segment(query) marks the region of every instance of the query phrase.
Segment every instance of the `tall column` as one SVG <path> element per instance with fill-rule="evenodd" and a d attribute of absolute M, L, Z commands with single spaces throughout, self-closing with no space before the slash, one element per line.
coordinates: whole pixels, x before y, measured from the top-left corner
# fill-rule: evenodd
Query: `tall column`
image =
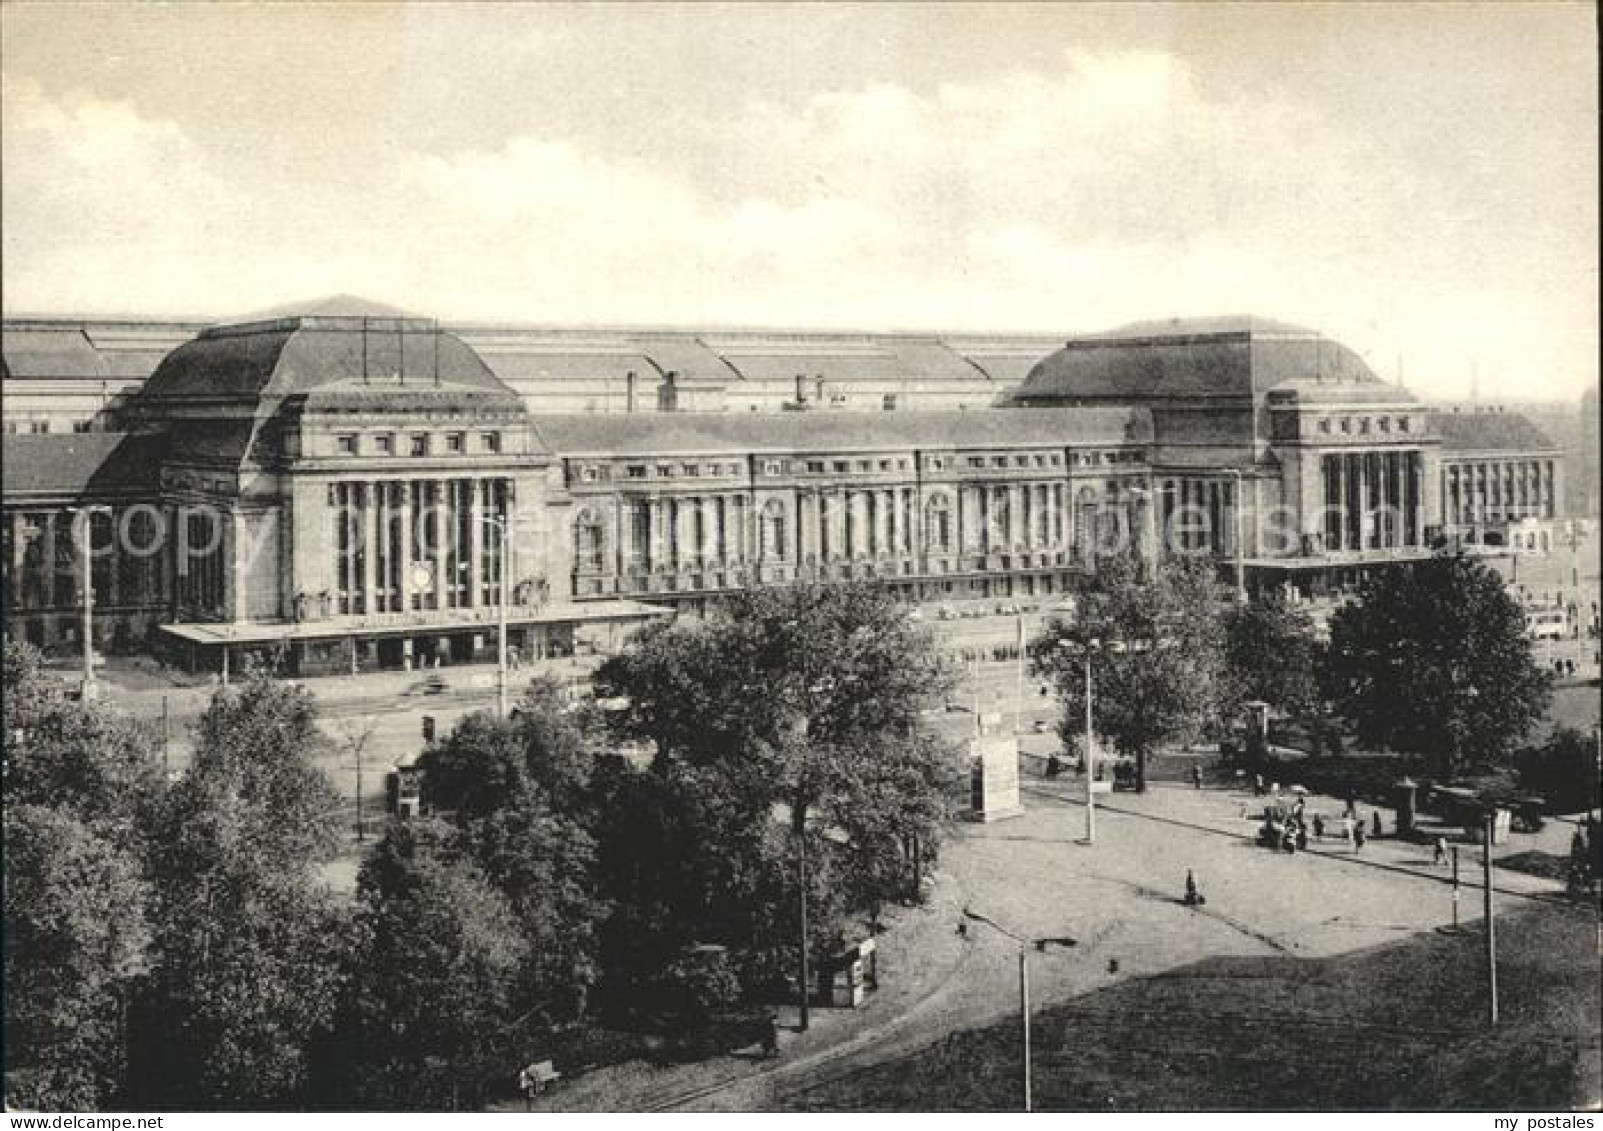
<path fill-rule="evenodd" d="M 482 529 L 486 525 L 479 520 L 482 514 L 481 491 L 481 480 L 475 477 L 466 481 L 465 504 L 468 508 L 469 520 L 465 549 L 467 554 L 464 572 L 468 583 L 464 600 L 464 606 L 470 609 L 479 607 L 481 601 L 479 585 L 479 575 L 482 559 Z"/>
<path fill-rule="evenodd" d="M 413 594 L 412 564 L 417 558 L 417 537 L 414 525 L 414 509 L 413 504 L 416 482 L 408 479 L 401 484 L 400 532 L 401 554 L 399 565 L 401 582 L 401 610 L 409 610 L 414 607 Z"/>
<path fill-rule="evenodd" d="M 57 512 L 51 511 L 44 514 L 43 523 L 41 560 L 43 566 L 42 589 L 43 606 L 49 608 L 54 606 L 56 599 L 57 545 Z"/>
<path fill-rule="evenodd" d="M 965 485 L 958 489 L 958 513 L 961 537 L 958 544 L 963 553 L 976 553 L 983 552 L 982 507 L 979 486 Z"/>
<path fill-rule="evenodd" d="M 370 615 L 376 611 L 376 594 L 375 590 L 377 529 L 376 498 L 376 483 L 364 482 L 361 486 L 362 525 L 363 535 L 362 594 L 360 609 L 364 615 Z"/>
<path fill-rule="evenodd" d="M 435 607 L 442 611 L 447 608 L 449 589 L 446 573 L 447 565 L 446 538 L 448 505 L 447 480 L 435 480 L 431 485 L 429 496 L 431 500 L 430 527 L 433 537 L 432 556 L 435 585 Z"/>
<path fill-rule="evenodd" d="M 718 520 L 718 502 L 716 496 L 704 496 L 699 500 L 702 531 L 701 556 L 706 566 L 711 567 L 720 560 L 720 526 Z"/>
<path fill-rule="evenodd" d="M 1008 516 L 1006 531 L 1006 550 L 1011 551 L 1024 545 L 1024 491 L 1019 484 L 1011 484 L 1007 489 L 1006 495 Z"/>

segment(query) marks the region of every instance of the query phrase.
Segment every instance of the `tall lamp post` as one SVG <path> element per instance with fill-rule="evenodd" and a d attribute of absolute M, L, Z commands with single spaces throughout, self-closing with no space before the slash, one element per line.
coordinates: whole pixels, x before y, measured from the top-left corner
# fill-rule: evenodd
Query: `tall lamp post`
<path fill-rule="evenodd" d="M 75 520 L 81 570 L 81 594 L 82 677 L 79 695 L 85 700 L 96 698 L 98 691 L 94 669 L 93 650 L 93 607 L 95 603 L 92 568 L 93 514 L 111 514 L 111 508 L 105 505 L 69 508 L 80 518 Z"/>
<path fill-rule="evenodd" d="M 1043 953 L 1049 945 L 1072 947 L 1077 946 L 1077 940 L 1066 937 L 1052 937 L 1029 940 L 1007 929 L 988 916 L 964 906 L 962 913 L 965 918 L 988 926 L 1018 944 L 1018 960 L 1022 1047 L 1022 1095 L 1024 1112 L 1032 1111 L 1032 1090 L 1030 1006 L 1028 968 L 1028 951 L 1032 945 Z"/>
<path fill-rule="evenodd" d="M 1237 468 L 1227 468 L 1226 472 L 1233 478 L 1234 484 L 1232 498 L 1232 534 L 1236 599 L 1239 604 L 1246 604 L 1247 596 L 1244 578 L 1244 549 L 1242 535 L 1243 493 L 1243 482 L 1242 471 Z"/>
<path fill-rule="evenodd" d="M 474 514 L 474 520 L 492 526 L 498 531 L 500 555 L 497 648 L 498 682 L 498 717 L 504 720 L 509 714 L 507 647 L 508 622 L 511 542 L 507 523 L 504 518 L 490 515 Z"/>

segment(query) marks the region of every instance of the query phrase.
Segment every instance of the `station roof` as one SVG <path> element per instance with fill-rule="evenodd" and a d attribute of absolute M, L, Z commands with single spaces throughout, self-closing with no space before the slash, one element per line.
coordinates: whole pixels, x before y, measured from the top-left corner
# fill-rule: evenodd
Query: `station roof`
<path fill-rule="evenodd" d="M 1001 447 L 1059 447 L 1069 445 L 1116 445 L 1145 443 L 1151 439 L 1151 421 L 1144 408 L 1112 407 L 1063 409 L 987 409 L 940 411 L 737 413 L 675 413 L 536 415 L 530 421 L 546 448 L 560 456 L 792 452 L 903 450 L 922 448 L 962 450 Z"/>
<path fill-rule="evenodd" d="M 413 391 L 447 387 L 513 395 L 471 348 L 428 320 L 316 314 L 305 314 L 209 328 L 165 357 L 141 390 L 142 399 L 215 398 L 243 400 L 311 393 L 323 388 L 361 386 Z"/>
<path fill-rule="evenodd" d="M 1259 397 L 1273 387 L 1293 383 L 1331 386 L 1362 385 L 1383 393 L 1388 388 L 1351 349 L 1314 331 L 1286 323 L 1250 317 L 1231 317 L 1138 322 L 1108 332 L 1075 338 L 1037 364 L 1011 396 L 1012 402 L 1026 404 L 1074 403 L 1085 400 L 1133 400 L 1170 398 Z"/>
<path fill-rule="evenodd" d="M 1517 413 L 1488 412 L 1435 412 L 1430 415 L 1430 422 L 1436 433 L 1442 438 L 1444 451 L 1544 452 L 1557 450 L 1557 445 L 1525 416 Z"/>
<path fill-rule="evenodd" d="M 7 500 L 17 498 L 139 493 L 153 489 L 158 484 L 159 456 L 166 438 L 153 434 L 105 433 L 75 433 L 71 434 L 8 435 L 0 449 L 0 482 Z"/>

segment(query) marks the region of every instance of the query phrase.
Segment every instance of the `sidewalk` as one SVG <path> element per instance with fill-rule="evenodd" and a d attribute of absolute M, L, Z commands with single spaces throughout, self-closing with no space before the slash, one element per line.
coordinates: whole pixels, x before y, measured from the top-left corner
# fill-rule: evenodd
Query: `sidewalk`
<path fill-rule="evenodd" d="M 1267 797 L 1254 797 L 1250 789 L 1208 786 L 1201 790 L 1178 782 L 1150 782 L 1146 793 L 1099 794 L 1097 808 L 1211 832 L 1250 842 L 1256 837 Z M 1305 855 L 1355 865 L 1387 869 L 1451 884 L 1451 866 L 1432 864 L 1432 845 L 1395 837 L 1396 810 L 1363 803 L 1357 808 L 1367 827 L 1378 809 L 1387 835 L 1367 838 L 1361 850 L 1348 845 L 1339 832 L 1339 821 L 1346 802 L 1326 795 L 1306 793 L 1307 812 L 1324 814 L 1328 827 L 1324 841 L 1310 839 Z M 1536 850 L 1567 856 L 1571 825 L 1551 819 L 1539 834 L 1513 834 L 1509 841 L 1493 847 L 1494 893 L 1526 897 L 1541 897 L 1564 893 L 1564 883 L 1496 866 L 1497 859 Z M 1024 778 L 1023 787 L 1072 804 L 1083 805 L 1084 782 L 1066 775 L 1054 781 L 1033 777 Z M 1482 886 L 1481 846 L 1458 842 L 1461 888 L 1479 891 Z M 1446 830 L 1450 845 L 1458 830 Z"/>

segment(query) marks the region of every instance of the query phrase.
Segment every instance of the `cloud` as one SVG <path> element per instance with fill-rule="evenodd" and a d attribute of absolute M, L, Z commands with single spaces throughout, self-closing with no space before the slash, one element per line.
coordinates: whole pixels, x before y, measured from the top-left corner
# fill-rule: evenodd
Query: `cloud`
<path fill-rule="evenodd" d="M 538 321 L 740 323 L 1075 332 L 1168 315 L 1251 312 L 1308 323 L 1349 341 L 1389 374 L 1401 352 L 1413 380 L 1462 390 L 1474 358 L 1487 385 L 1498 370 L 1572 382 L 1590 372 L 1596 353 L 1594 211 L 1545 205 L 1536 189 L 1509 187 L 1507 160 L 1445 166 L 1305 100 L 1202 86 L 1185 62 L 1166 53 L 1066 51 L 1055 66 L 914 88 L 885 80 L 818 92 L 791 103 L 760 98 L 669 122 L 682 161 L 528 129 L 493 143 L 429 151 L 389 138 L 361 150 L 286 136 L 282 155 L 272 134 L 207 135 L 92 94 L 48 96 L 33 82 L 6 80 L 4 110 L 5 280 L 8 305 L 38 310 L 231 313 L 321 293 L 353 292 L 448 317 Z"/>

